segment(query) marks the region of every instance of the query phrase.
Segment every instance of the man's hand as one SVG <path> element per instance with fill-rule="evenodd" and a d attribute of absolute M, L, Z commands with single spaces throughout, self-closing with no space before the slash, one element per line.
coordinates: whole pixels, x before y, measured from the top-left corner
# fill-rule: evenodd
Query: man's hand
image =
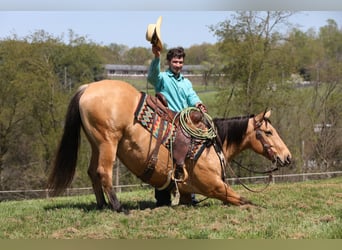
<path fill-rule="evenodd" d="M 161 51 L 159 47 L 155 45 L 152 46 L 152 51 L 156 58 L 159 58 L 161 53 Z"/>
<path fill-rule="evenodd" d="M 201 103 L 197 103 L 196 105 L 197 109 L 198 107 L 202 112 L 207 113 L 207 109 L 205 105 Z"/>

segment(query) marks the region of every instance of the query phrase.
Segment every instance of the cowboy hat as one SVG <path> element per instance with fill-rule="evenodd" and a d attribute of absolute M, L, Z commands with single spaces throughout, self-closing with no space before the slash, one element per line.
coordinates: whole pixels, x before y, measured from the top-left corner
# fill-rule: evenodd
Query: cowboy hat
<path fill-rule="evenodd" d="M 151 42 L 151 44 L 152 44 L 159 47 L 161 50 L 163 46 L 162 43 L 160 29 L 161 28 L 162 16 L 160 16 L 157 21 L 156 24 L 149 24 L 146 33 L 146 40 Z"/>

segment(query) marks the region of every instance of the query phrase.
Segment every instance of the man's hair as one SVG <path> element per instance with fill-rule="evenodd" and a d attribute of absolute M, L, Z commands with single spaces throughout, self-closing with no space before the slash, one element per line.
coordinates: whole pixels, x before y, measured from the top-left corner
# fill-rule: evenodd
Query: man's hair
<path fill-rule="evenodd" d="M 176 47 L 178 48 L 173 48 L 169 50 L 166 57 L 167 61 L 171 61 L 173 57 L 174 58 L 185 58 L 186 55 L 184 51 L 183 47 Z"/>

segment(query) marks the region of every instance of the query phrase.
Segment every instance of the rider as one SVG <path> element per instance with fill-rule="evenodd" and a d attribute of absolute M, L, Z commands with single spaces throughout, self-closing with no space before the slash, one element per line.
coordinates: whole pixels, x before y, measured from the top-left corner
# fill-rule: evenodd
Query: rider
<path fill-rule="evenodd" d="M 147 80 L 155 87 L 155 92 L 163 94 L 168 102 L 168 106 L 172 111 L 179 112 L 188 107 L 196 107 L 200 109 L 204 112 L 207 112 L 207 109 L 193 89 L 192 84 L 189 79 L 185 78 L 181 73 L 184 62 L 185 55 L 184 49 L 181 47 L 174 48 L 169 50 L 166 57 L 168 68 L 165 72 L 161 72 L 160 67 L 160 58 L 162 47 L 162 43 L 160 37 L 160 31 L 161 17 L 157 20 L 157 25 L 149 25 L 146 35 L 147 40 L 152 42 L 152 50 L 154 57 L 150 65 Z M 155 197 L 157 201 L 157 206 L 171 205 L 171 196 L 170 192 L 163 190 L 159 190 L 155 189 Z M 192 194 L 192 203 L 196 205 L 197 201 L 194 194 Z"/>

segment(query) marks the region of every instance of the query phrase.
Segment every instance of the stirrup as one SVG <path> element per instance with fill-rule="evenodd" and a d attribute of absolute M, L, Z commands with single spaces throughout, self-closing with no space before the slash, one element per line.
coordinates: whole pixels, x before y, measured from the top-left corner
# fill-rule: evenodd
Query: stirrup
<path fill-rule="evenodd" d="M 183 164 L 181 165 L 177 165 L 176 163 L 176 166 L 173 171 L 172 176 L 173 180 L 175 180 L 177 182 L 185 182 L 188 178 L 188 173 L 186 169 Z"/>

